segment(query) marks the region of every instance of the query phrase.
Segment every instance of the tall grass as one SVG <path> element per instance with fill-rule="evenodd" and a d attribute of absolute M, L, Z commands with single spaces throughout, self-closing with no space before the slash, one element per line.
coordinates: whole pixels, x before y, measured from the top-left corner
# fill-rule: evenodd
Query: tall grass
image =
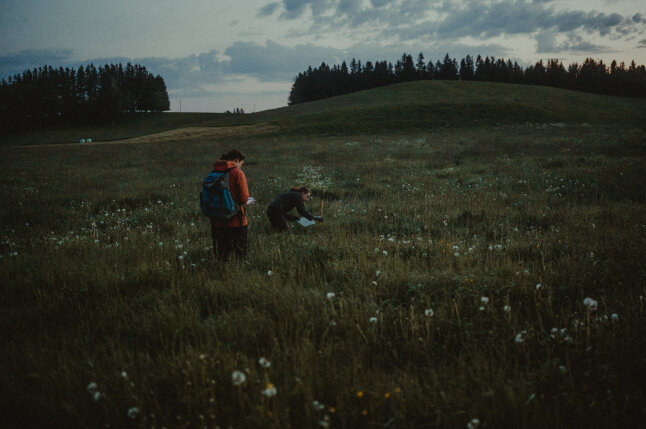
<path fill-rule="evenodd" d="M 482 427 L 616 427 L 638 422 L 646 415 L 644 297 L 646 280 L 646 183 L 642 177 L 646 152 L 643 130 L 608 126 L 536 126 L 532 124 L 343 137 L 275 137 L 175 144 L 112 145 L 62 148 L 15 148 L 2 150 L 0 182 L 2 191 L 0 279 L 3 283 L 0 318 L 1 420 L 11 427 L 463 427 L 477 418 Z M 208 223 L 198 210 L 199 183 L 219 154 L 234 146 L 248 154 L 244 169 L 257 206 L 250 206 L 249 255 L 225 264 L 211 259 Z M 317 214 L 324 199 L 324 222 L 283 235 L 272 233 L 263 211 L 273 196 L 293 185 L 305 166 L 315 167 L 333 182 L 325 191 L 315 189 L 309 208 Z M 233 371 L 242 371 L 247 379 L 238 386 L 232 382 Z M 598 303 L 595 311 L 583 304 L 588 296 Z"/>

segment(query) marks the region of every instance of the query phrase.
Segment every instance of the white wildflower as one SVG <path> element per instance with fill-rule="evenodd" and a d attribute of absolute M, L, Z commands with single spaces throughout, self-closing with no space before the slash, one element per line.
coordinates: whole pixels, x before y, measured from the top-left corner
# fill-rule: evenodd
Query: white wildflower
<path fill-rule="evenodd" d="M 505 312 L 509 312 L 511 311 L 511 307 L 509 305 L 505 305 L 503 308 L 503 309 Z"/>
<path fill-rule="evenodd" d="M 88 392 L 88 393 L 92 394 L 97 391 L 98 387 L 97 383 L 93 382 L 91 382 L 87 385 L 86 389 Z"/>
<path fill-rule="evenodd" d="M 369 320 L 369 322 L 375 324 L 373 323 L 377 323 L 378 319 L 375 317 L 371 317 Z"/>
<path fill-rule="evenodd" d="M 618 314 L 614 313 L 611 316 L 611 317 L 612 322 L 616 322 L 620 319 L 619 318 Z"/>
<path fill-rule="evenodd" d="M 132 407 L 128 409 L 127 414 L 129 418 L 134 419 L 138 417 L 139 411 L 138 407 Z"/>
<path fill-rule="evenodd" d="M 484 296 L 482 298 L 481 296 L 481 301 L 483 304 L 487 304 L 489 302 L 489 298 Z"/>
<path fill-rule="evenodd" d="M 244 372 L 237 370 L 232 372 L 232 381 L 235 386 L 239 386 L 245 383 L 246 379 L 246 376 Z"/>
<path fill-rule="evenodd" d="M 526 332 L 527 331 L 522 331 L 516 335 L 515 340 L 516 343 L 520 343 L 519 344 L 524 342 L 524 335 Z"/>
<path fill-rule="evenodd" d="M 264 368 L 268 368 L 271 366 L 271 362 L 264 357 L 261 357 L 258 361 L 259 364 Z"/>
<path fill-rule="evenodd" d="M 433 309 L 429 308 L 427 309 L 426 309 L 424 313 L 426 317 L 432 317 L 434 316 L 434 312 Z"/>
<path fill-rule="evenodd" d="M 584 299 L 583 304 L 587 307 L 589 311 L 596 311 L 598 306 L 598 305 L 597 301 L 589 297 L 588 297 Z"/>
<path fill-rule="evenodd" d="M 272 276 L 273 274 L 274 273 L 270 270 L 268 270 L 267 273 L 268 276 Z"/>
<path fill-rule="evenodd" d="M 536 289 L 537 291 L 541 289 L 542 285 L 543 284 L 539 283 L 537 284 L 536 285 Z"/>
<path fill-rule="evenodd" d="M 480 424 L 480 420 L 476 418 L 474 418 L 469 422 L 467 424 L 467 428 L 470 429 L 476 429 L 478 428 Z"/>
<path fill-rule="evenodd" d="M 261 392 L 262 394 L 269 398 L 274 396 L 277 394 L 277 390 L 275 386 L 271 383 L 268 383 L 266 388 Z"/>
<path fill-rule="evenodd" d="M 335 293 L 333 292 L 329 292 L 326 294 L 326 298 L 329 300 L 331 300 L 335 298 Z"/>

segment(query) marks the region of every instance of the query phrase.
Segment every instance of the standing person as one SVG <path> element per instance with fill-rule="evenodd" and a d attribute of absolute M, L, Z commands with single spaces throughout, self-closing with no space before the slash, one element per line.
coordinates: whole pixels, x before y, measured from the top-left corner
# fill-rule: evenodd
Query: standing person
<path fill-rule="evenodd" d="M 308 188 L 304 186 L 298 188 L 293 188 L 289 191 L 278 195 L 269 205 L 267 209 L 267 216 L 273 228 L 279 231 L 284 231 L 288 229 L 288 221 L 293 221 L 299 219 L 297 216 L 291 215 L 288 212 L 295 208 L 300 215 L 310 220 L 317 220 L 321 221 L 322 217 L 318 216 L 314 216 L 305 209 L 304 202 L 310 198 L 312 191 Z"/>
<path fill-rule="evenodd" d="M 226 259 L 233 253 L 242 256 L 246 255 L 248 245 L 246 207 L 249 197 L 249 192 L 246 177 L 241 168 L 245 160 L 245 155 L 241 151 L 234 149 L 222 155 L 218 161 L 216 161 L 212 170 L 222 172 L 229 170 L 229 183 L 232 199 L 240 205 L 240 211 L 235 215 L 229 219 L 219 219 L 211 217 L 211 230 L 213 242 L 213 251 L 215 256 L 221 259 Z"/>

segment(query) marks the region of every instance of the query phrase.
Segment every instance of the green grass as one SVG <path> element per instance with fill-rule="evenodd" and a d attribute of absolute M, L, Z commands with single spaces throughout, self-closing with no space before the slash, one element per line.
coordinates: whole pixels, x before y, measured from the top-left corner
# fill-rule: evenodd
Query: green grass
<path fill-rule="evenodd" d="M 643 99 L 612 97 L 540 86 L 460 81 L 422 81 L 394 85 L 313 102 L 240 116 L 215 113 L 181 113 L 137 114 L 129 116 L 124 122 L 101 127 L 73 127 L 35 132 L 0 135 L 0 146 L 33 145 L 57 143 L 77 143 L 82 138 L 91 138 L 95 142 L 131 138 L 186 127 L 220 127 L 267 123 L 280 126 L 278 134 L 299 135 L 328 135 L 371 134 L 377 132 L 407 132 L 411 130 L 427 132 L 441 128 L 478 128 L 485 126 L 520 124 L 611 124 L 629 127 L 641 127 L 646 119 L 646 103 Z"/>
<path fill-rule="evenodd" d="M 314 127 L 262 137 L 198 142 L 1 149 L 0 281 L 3 285 L 0 315 L 1 420 L 11 427 L 321 427 L 463 427 L 476 417 L 483 427 L 615 427 L 636 425 L 646 414 L 644 296 L 646 292 L 646 182 L 643 178 L 646 144 L 644 129 L 624 122 L 519 123 L 474 124 L 448 117 L 451 127 L 405 127 L 363 134 L 364 119 L 338 127 L 349 135 L 325 135 Z M 248 154 L 244 169 L 258 205 L 250 207 L 249 257 L 223 264 L 209 258 L 209 225 L 198 209 L 199 183 L 219 153 L 236 146 Z M 317 166 L 333 183 L 327 190 L 315 189 L 308 206 L 317 214 L 323 198 L 325 222 L 285 235 L 272 234 L 263 211 L 273 196 L 296 184 L 304 166 Z M 323 114 L 325 104 L 294 107 L 294 115 L 318 115 L 329 126 L 343 120 L 341 112 Z M 246 373 L 246 383 L 234 387 L 231 376 L 236 369 Z M 588 296 L 598 301 L 597 311 L 589 311 L 583 303 Z M 269 382 L 278 389 L 275 397 L 261 394 Z M 85 390 L 92 381 L 98 385 L 98 400 Z M 608 102 L 629 107 L 633 101 L 608 98 Z M 390 94 L 393 108 L 407 96 Z M 288 110 L 273 120 L 289 124 Z M 352 96 L 379 100 L 378 92 Z M 258 363 L 261 356 L 272 362 L 267 369 Z M 484 102 L 490 87 L 485 86 L 478 102 Z M 131 407 L 138 407 L 137 416 L 127 417 Z"/>

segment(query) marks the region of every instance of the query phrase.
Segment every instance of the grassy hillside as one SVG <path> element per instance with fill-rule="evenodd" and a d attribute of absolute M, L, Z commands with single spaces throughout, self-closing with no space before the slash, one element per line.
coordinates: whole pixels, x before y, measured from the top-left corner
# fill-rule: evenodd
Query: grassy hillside
<path fill-rule="evenodd" d="M 622 124 L 626 126 L 642 126 L 646 121 L 646 100 L 603 96 L 548 87 L 478 82 L 440 81 L 423 81 L 393 85 L 333 98 L 240 116 L 210 113 L 184 113 L 138 114 L 117 125 L 102 127 L 69 128 L 55 131 L 33 132 L 0 136 L 0 146 L 55 143 L 73 143 L 90 136 L 94 141 L 125 139 L 185 127 L 218 127 L 265 123 L 279 125 L 284 133 L 327 135 L 342 134 L 362 134 L 376 132 L 395 132 L 408 129 L 429 130 L 440 127 L 472 128 L 487 125 L 536 123 L 603 124 Z"/>
<path fill-rule="evenodd" d="M 600 97 L 541 88 L 480 85 L 477 101 L 461 94 L 466 84 L 433 82 L 398 86 L 247 116 L 243 119 L 284 124 L 285 130 L 272 135 L 126 144 L 8 147 L 0 149 L 0 374 L 0 427 L 167 428 L 464 428 L 478 418 L 481 428 L 640 427 L 646 415 L 646 313 L 643 301 L 646 294 L 646 133 L 631 118 L 643 113 L 643 101 Z M 226 264 L 212 259 L 209 224 L 199 211 L 197 198 L 201 180 L 219 155 L 234 146 L 248 154 L 243 168 L 257 204 L 249 207 L 249 255 Z M 307 207 L 316 214 L 323 210 L 324 222 L 283 235 L 270 232 L 265 207 L 276 194 L 300 183 L 315 188 Z M 508 109 L 474 123 L 455 106 L 492 105 L 491 112 L 500 112 L 501 89 L 509 89 L 508 103 L 527 106 L 524 114 Z M 195 115 L 193 124 L 217 126 L 220 117 Z M 427 127 L 428 112 L 444 112 L 443 122 Z M 536 101 L 551 95 L 560 101 L 550 111 Z M 386 113 L 418 107 L 418 115 L 391 117 Z M 525 116 L 540 109 L 543 119 L 527 124 Z"/>

